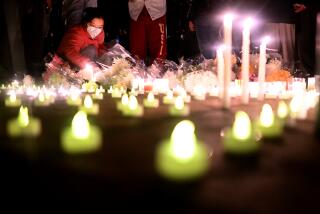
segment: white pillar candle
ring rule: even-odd
[[[264,87],[265,81],[266,63],[266,48],[268,41],[269,43],[270,37],[264,37],[260,46],[259,66],[258,80],[259,84],[259,89],[258,100],[263,100],[264,98]]]
[[[223,96],[223,107],[225,108],[229,108],[230,106],[231,101],[229,88],[231,80],[232,59],[232,31],[233,15],[231,14],[226,14],[224,17],[224,43],[225,47],[224,56],[224,63],[225,61],[224,68],[224,77]]]
[[[243,39],[242,46],[242,72],[241,70],[242,78],[242,99],[241,99],[243,104],[248,104],[249,102],[249,68],[250,44],[250,31],[252,23],[252,19],[250,17],[245,20],[244,25],[242,39]]]
[[[223,89],[222,91],[224,84],[224,60],[223,53],[225,49],[225,47],[226,46],[222,45],[217,49],[217,67],[218,83],[218,87],[219,97],[222,98],[223,98]]]

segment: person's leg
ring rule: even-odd
[[[200,21],[196,20],[195,25],[196,23],[196,32],[199,48],[201,53],[205,58],[209,59],[214,57],[215,55],[215,46],[217,46],[219,42],[219,27],[217,26],[210,25],[206,24],[202,24]]]
[[[290,67],[294,64],[295,58],[295,51],[294,53],[295,47],[295,27],[293,24],[289,24],[281,23],[280,26],[279,31],[280,39],[282,50],[283,60],[283,64]]]
[[[130,26],[130,34],[129,38],[130,42],[130,50],[132,54],[134,57],[138,57],[139,59],[144,60],[146,59],[146,38],[145,19],[141,16],[140,15],[137,21],[135,21],[131,19]]]
[[[162,59],[166,59],[167,55],[167,51],[166,30],[166,17],[164,16],[152,21],[148,22],[147,29],[147,44],[150,55],[151,64],[156,58]]]
[[[68,0],[64,2],[63,7],[63,12],[65,15],[67,28],[69,28],[76,25],[81,24],[83,13],[84,8],[85,10],[86,0]]]
[[[98,3],[97,0],[86,0],[85,8],[90,7],[98,7]]]

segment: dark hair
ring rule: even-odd
[[[86,24],[90,22],[95,18],[100,18],[104,19],[104,16],[102,12],[99,8],[89,7],[87,9],[86,7],[83,13],[82,22],[82,24]]]

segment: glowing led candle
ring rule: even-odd
[[[177,124],[172,133],[170,139],[167,139],[162,142],[157,149],[156,165],[159,173],[163,176],[169,179],[174,180],[186,181],[195,179],[205,174],[208,169],[209,164],[207,156],[207,150],[203,143],[198,142],[197,138],[195,134],[195,126],[191,121],[185,120]]]
[[[94,93],[98,88],[97,82],[96,84],[94,81],[90,81],[85,83],[82,85],[82,90],[83,92]]]
[[[92,95],[93,99],[99,100],[103,100],[103,93],[99,91],[101,90],[96,90],[94,94]]]
[[[12,137],[36,137],[40,135],[41,131],[41,123],[39,119],[32,117],[30,117],[28,112],[28,108],[26,107],[21,106],[19,112],[18,118],[14,119],[8,121],[7,126],[7,131],[9,136]]]
[[[16,97],[16,93],[14,91],[10,91],[12,92],[9,92],[9,98],[8,96],[5,100],[5,106],[8,107],[17,107],[21,106],[21,99],[20,99]]]
[[[255,135],[249,116],[244,112],[240,111],[236,113],[234,123],[231,129],[228,129],[224,134],[223,145],[224,143],[224,148],[227,154],[243,156],[244,155],[251,155],[256,154],[259,148],[259,144],[256,142]]]
[[[277,113],[277,117],[281,120],[285,121],[287,118],[289,114],[289,110],[287,105],[284,101],[280,101],[278,105]]]
[[[124,111],[125,109],[126,108],[127,108],[129,103],[129,99],[128,94],[124,94],[121,99],[121,102],[117,102],[117,109],[120,111]]]
[[[270,39],[270,37],[264,37],[260,46],[259,64],[258,80],[259,84],[259,89],[258,100],[262,100],[264,99],[265,87],[265,80],[266,64],[267,60],[266,55],[266,48],[268,43]]]
[[[128,107],[123,110],[123,114],[126,116],[135,117],[139,117],[143,116],[143,110],[142,106],[139,105],[136,97],[132,95],[130,95],[129,100]]]
[[[137,92],[135,88],[132,88],[129,94],[129,95],[138,96],[139,92],[138,94],[138,90]]]
[[[37,106],[46,106],[50,105],[50,101],[48,100],[46,100],[46,98],[43,92],[40,92],[37,99],[34,101],[34,104]]]
[[[230,88],[232,64],[232,33],[233,15],[231,14],[226,14],[224,17],[224,23],[223,21],[224,29],[224,43],[225,47],[224,54],[224,79],[223,84],[224,82],[223,89],[223,107],[225,108],[229,108],[231,104],[231,99],[229,89]]]
[[[72,125],[64,130],[61,136],[62,149],[67,153],[72,154],[86,153],[93,152],[99,150],[102,144],[102,134],[99,128],[90,124],[88,120],[85,112],[79,111],[74,117],[72,121]]]
[[[93,101],[90,95],[86,95],[84,100],[83,107],[82,105],[81,110],[87,113],[88,114],[97,115],[99,112],[99,105],[97,103],[93,103]]]
[[[163,97],[163,102],[164,104],[168,104],[169,105],[174,103],[174,101],[173,92],[170,90],[169,90],[166,95],[166,96]]]
[[[177,96],[179,97],[176,97],[174,105],[170,107],[169,111],[170,115],[175,116],[185,116],[189,115],[190,109],[189,111],[189,107],[184,105],[184,102],[182,97],[181,96]]]
[[[68,105],[75,106],[80,106],[82,102],[82,98],[81,100],[80,95],[78,91],[74,90],[72,90],[66,101]]]
[[[147,95],[147,99],[144,99],[144,106],[148,108],[155,108],[159,106],[159,100],[154,98],[154,96],[153,92],[149,92],[148,97]]]
[[[244,25],[242,39],[243,39],[242,46],[242,72],[241,70],[242,78],[242,103],[247,104],[249,103],[249,67],[250,61],[249,63],[250,49],[250,31],[252,24],[252,20],[250,17],[245,20]]]
[[[268,104],[264,104],[259,119],[257,123],[258,130],[261,134],[263,138],[277,138],[281,136],[283,131],[283,124],[278,121],[275,117],[271,106]]]
[[[122,94],[120,90],[118,89],[120,88],[115,88],[113,89],[111,94],[112,98],[121,98],[122,96]]]
[[[292,120],[294,120],[299,118],[299,115],[301,111],[303,108],[303,103],[304,97],[303,93],[298,93],[300,94],[295,95],[292,99],[289,106],[290,106],[290,116]],[[294,121],[290,121],[292,122]]]

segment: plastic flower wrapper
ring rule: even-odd
[[[211,71],[202,70],[198,70],[186,74],[183,78],[183,83],[184,87],[188,92],[192,92],[196,86],[201,86],[207,91],[209,91],[218,84],[216,75]]]
[[[81,86],[84,81],[76,72],[75,70],[71,69],[70,65],[59,57],[55,55],[52,60],[51,62],[46,63],[46,70],[43,74],[42,76],[45,83],[45,84],[54,86],[58,86],[58,87],[62,85],[65,86],[74,85]]]
[[[115,59],[125,59],[131,63],[135,65],[136,61],[131,55],[124,47],[119,44],[115,44],[114,46],[110,48],[101,56],[100,56],[98,60],[97,59],[98,64],[103,66],[106,68],[112,66]]]
[[[147,71],[151,78],[162,78],[165,73],[169,71],[169,72],[173,72],[177,71],[179,66],[174,62],[169,60],[161,59],[156,59],[151,66],[148,67]]]

